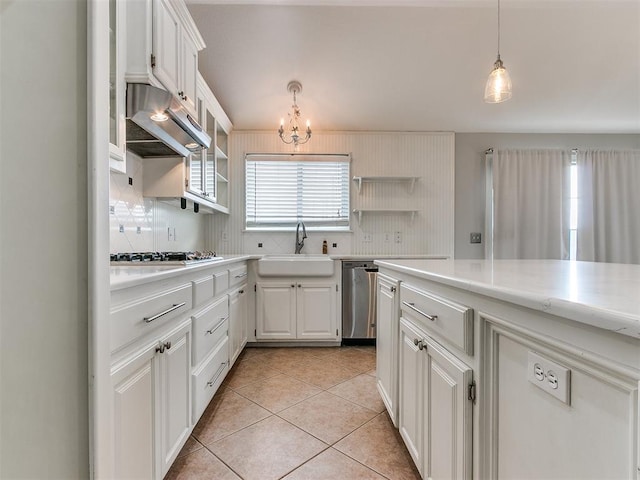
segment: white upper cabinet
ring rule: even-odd
[[[136,83],[149,83],[156,86],[161,86],[177,97],[192,115],[196,117],[196,89],[198,62],[198,52],[206,46],[183,0],[128,0],[127,5],[127,58],[126,81]]]
[[[206,149],[189,157],[189,169],[188,190],[193,194],[203,196],[202,203],[219,212],[228,213],[228,197],[227,136],[231,129],[231,123],[208,86],[200,74],[196,72],[197,87],[196,96],[199,123],[211,138],[212,142],[210,148]]]
[[[124,0],[109,0],[109,134],[110,166],[111,170],[121,173],[126,173],[125,150],[125,82],[124,75],[126,51],[126,28]]]

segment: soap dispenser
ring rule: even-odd
[[[328,252],[328,244],[326,240],[324,240],[322,246],[322,252],[323,254],[327,254]]]

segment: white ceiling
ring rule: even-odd
[[[188,7],[208,47],[199,56],[199,68],[237,129],[277,129],[280,118],[286,116],[292,99],[285,87],[290,80],[299,80],[304,87],[298,98],[303,120],[310,118],[314,131],[331,130],[579,133],[640,133],[640,0],[501,0],[501,56],[513,81],[513,99],[503,104],[485,104],[482,98],[486,79],[497,54],[497,2],[489,0],[284,0],[278,1],[188,0]]]

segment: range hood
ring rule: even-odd
[[[191,116],[177,99],[165,90],[145,84],[129,83],[127,89],[126,142],[127,149],[143,158],[154,157],[169,157],[176,156],[185,157],[204,148],[209,148],[211,144],[211,138]]]

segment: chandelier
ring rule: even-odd
[[[288,129],[285,133],[284,124],[284,118],[281,119],[280,126],[278,130],[279,136],[285,144],[294,144],[296,150],[299,144],[304,144],[309,141],[312,133],[309,120],[306,123],[306,134],[304,138],[300,137],[299,127],[300,111],[296,101],[297,94],[301,92],[302,86],[300,82],[293,80],[288,83],[287,88],[288,92],[292,93],[293,99],[292,111],[288,114],[289,118],[289,124]]]

